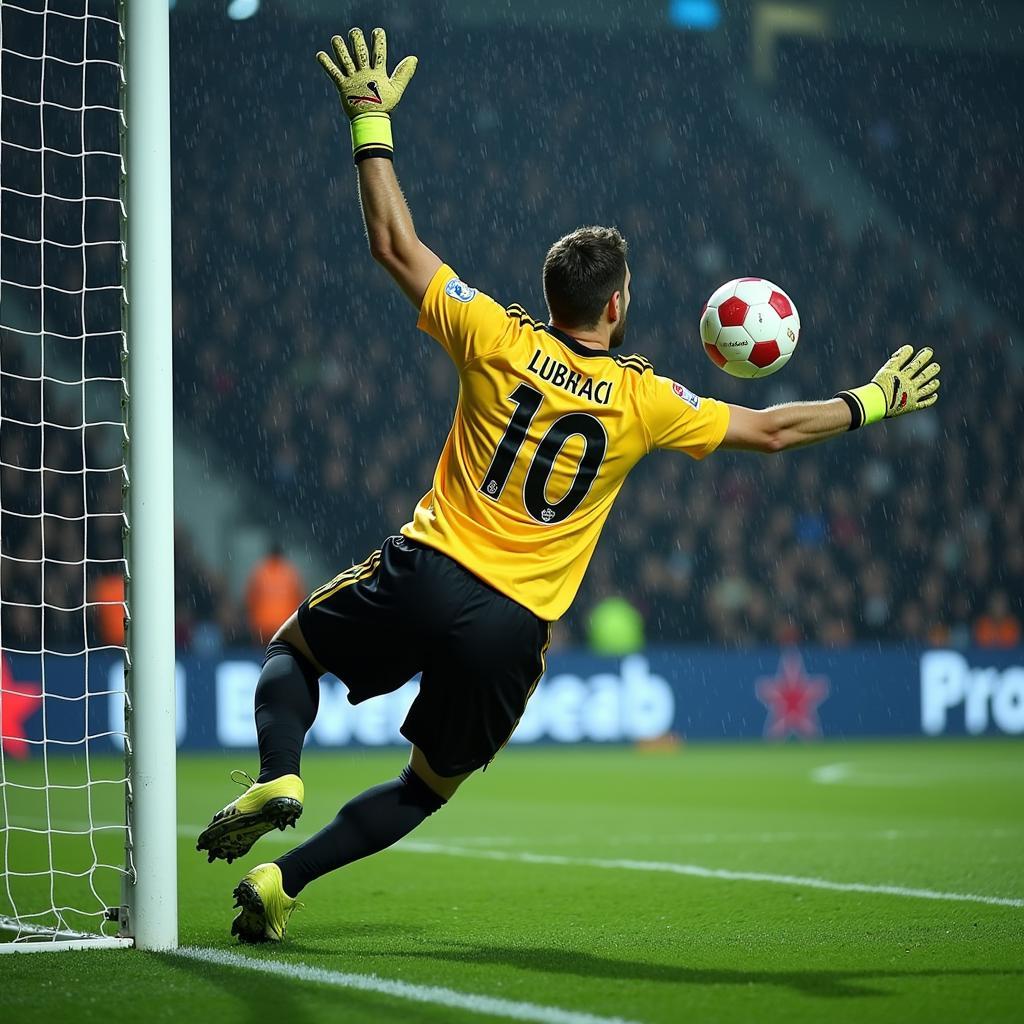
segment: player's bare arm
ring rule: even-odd
[[[417,236],[410,211],[398,183],[394,169],[390,111],[397,105],[416,69],[417,58],[404,58],[389,77],[387,70],[386,36],[382,28],[373,29],[371,58],[361,29],[355,28],[349,32],[350,48],[339,35],[332,38],[333,59],[322,51],[317,54],[318,60],[338,89],[344,111],[351,121],[353,156],[358,170],[360,199],[370,253],[389,273],[416,308],[420,307],[426,288],[442,262]]]
[[[369,247],[374,259],[386,269],[415,307],[419,309],[428,285],[443,261],[421,241],[416,234],[410,211],[399,186],[392,161],[386,158],[369,158],[358,164],[359,193]]]
[[[893,354],[867,385],[840,393],[836,398],[827,401],[790,403],[762,410],[754,410],[738,406],[730,406],[730,421],[722,444],[723,448],[773,453],[818,443],[864,425],[933,405],[938,399],[940,365],[932,360],[933,351],[927,346],[915,354],[911,346],[904,346]]]
[[[851,410],[840,398],[826,401],[789,403],[761,410],[756,410],[730,404],[730,421],[721,448],[754,451],[770,454],[827,440],[849,430],[851,423]]]

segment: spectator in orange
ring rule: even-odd
[[[1002,590],[996,590],[991,596],[985,613],[976,620],[974,627],[974,639],[977,646],[993,648],[1011,648],[1020,644],[1022,633],[1020,620],[1011,612],[1006,592]]]
[[[285,556],[281,546],[275,542],[267,556],[254,567],[249,577],[246,590],[246,603],[250,628],[255,639],[262,644],[267,643],[281,624],[293,613],[306,595],[300,574],[294,566]]]
[[[125,581],[122,573],[112,573],[99,578],[93,583],[91,599],[94,603],[99,633],[103,645],[123,646],[125,642],[125,610],[124,606],[125,596]]]

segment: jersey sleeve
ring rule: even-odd
[[[727,404],[714,399],[698,396],[683,386],[666,377],[649,374],[645,376],[642,415],[651,438],[651,448],[665,448],[683,452],[695,459],[702,459],[716,449],[723,440],[729,424],[729,409]]]
[[[511,328],[511,321],[503,308],[486,294],[464,283],[450,266],[442,263],[428,286],[422,301],[417,326],[438,341],[460,369],[477,358],[501,346]]]

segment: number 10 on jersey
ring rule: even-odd
[[[546,524],[562,522],[576,510],[589,492],[604,460],[608,443],[606,430],[594,415],[574,412],[559,417],[541,438],[527,471],[523,491],[524,507],[535,521]],[[500,500],[513,467],[527,438],[530,426],[544,400],[543,393],[524,383],[520,383],[508,398],[516,407],[497,447],[479,491],[494,501]],[[568,490],[558,501],[549,502],[546,492],[555,461],[570,438],[578,435],[583,439],[585,447]]]

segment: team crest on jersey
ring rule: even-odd
[[[459,302],[468,303],[478,294],[476,289],[468,286],[460,280],[456,278],[452,278],[445,286],[445,293]]]
[[[684,386],[680,384],[673,382],[672,387],[673,392],[681,399],[689,404],[696,410],[700,408],[700,398]]]

